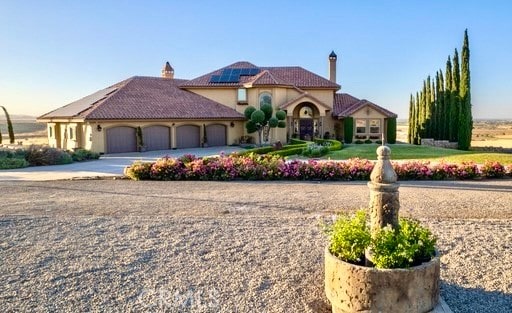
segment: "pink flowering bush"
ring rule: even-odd
[[[505,176],[507,172],[505,166],[504,166],[497,162],[494,162],[486,161],[481,168],[482,174],[484,177],[493,178],[500,178]]]
[[[297,161],[288,161],[277,155],[261,155],[255,154],[241,155],[235,154],[228,156],[221,154],[220,156],[200,158],[190,155],[185,155],[179,158],[164,157],[152,163],[136,162],[125,169],[125,175],[134,180],[256,180],[368,180],[375,164],[368,160],[355,158],[344,161],[323,161],[319,160]],[[471,162],[465,162],[458,164],[441,162],[437,163],[422,161],[412,161],[408,162],[394,162],[393,166],[400,180],[428,180],[463,179],[512,177],[512,165],[504,166],[496,162],[488,162],[480,166]]]

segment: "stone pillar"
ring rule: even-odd
[[[369,207],[370,227],[372,238],[382,228],[390,224],[392,228],[398,228],[399,207],[400,209],[397,176],[390,161],[391,149],[383,145],[377,149],[378,160],[370,176],[371,181],[367,184],[370,190],[370,200]],[[367,251],[366,256],[367,260],[371,263],[372,255],[371,251]]]

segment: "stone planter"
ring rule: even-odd
[[[417,266],[406,269],[380,269],[355,265],[340,260],[331,254],[327,247],[325,251],[325,288],[326,294],[332,305],[332,313],[360,312],[371,313],[424,313],[432,311],[439,301],[439,289],[440,259],[438,254],[430,261]]]

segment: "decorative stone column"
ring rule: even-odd
[[[383,145],[377,148],[378,160],[370,176],[371,181],[367,183],[370,190],[370,199],[369,208],[370,226],[372,237],[382,228],[390,224],[392,228],[398,228],[399,207],[400,209],[397,176],[390,161],[391,149]],[[372,259],[371,251],[367,251],[366,256],[367,260],[371,263]]]

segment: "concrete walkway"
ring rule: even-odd
[[[125,167],[138,160],[150,162],[165,156],[178,157],[188,153],[200,157],[218,155],[223,152],[228,154],[242,149],[238,147],[224,146],[224,147],[195,148],[191,149],[168,150],[152,151],[140,153],[132,153],[108,154],[101,156],[99,160],[83,162],[77,162],[70,164],[63,165],[45,166],[29,167],[20,169],[6,170],[0,170],[0,181],[40,181],[57,180],[79,178],[87,178],[115,176],[121,176]]]

